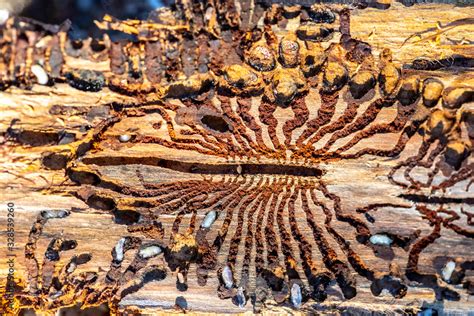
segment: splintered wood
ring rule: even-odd
[[[106,35],[100,39],[70,40],[67,35],[68,25],[54,26],[23,18],[10,18],[1,29],[0,56],[1,201],[15,216],[0,215],[1,238],[15,244],[0,243],[0,274],[1,315],[35,312],[54,315],[61,308],[108,309],[110,314],[129,315],[191,312],[234,313],[300,313],[402,314],[458,312],[462,314],[474,310],[474,184],[474,101],[474,7],[459,7],[443,4],[417,4],[409,6],[382,0],[355,5],[280,5],[267,2],[227,1],[203,2],[178,0],[173,7],[152,12],[147,21],[121,21],[108,15],[95,23],[101,29],[119,31],[131,37],[126,41],[114,42]]]

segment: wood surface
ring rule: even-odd
[[[474,8],[442,4],[416,4],[408,7],[397,2],[383,10],[376,4],[361,8],[339,5],[304,7],[267,6],[223,1],[202,6],[179,0],[175,12],[162,9],[150,26],[138,21],[121,22],[108,17],[96,24],[103,29],[118,29],[138,37],[139,41],[122,44],[122,54],[111,53],[113,44],[106,36],[103,50],[90,49],[88,40],[76,51],[61,29],[46,32],[44,24],[27,31],[30,21],[10,22],[2,29],[0,68],[0,128],[2,135],[0,162],[0,264],[1,315],[33,312],[48,315],[74,306],[98,315],[97,305],[113,314],[128,315],[261,313],[266,314],[414,314],[431,309],[441,313],[469,314],[474,310],[474,189],[473,183],[474,95]],[[356,73],[371,72],[377,84],[358,100],[349,89]],[[333,34],[321,40],[302,40],[299,32],[306,18],[310,32],[321,32],[320,26],[334,29]],[[437,79],[445,89],[428,107],[427,78]],[[6,244],[9,202],[14,205],[14,250]],[[8,298],[8,260],[14,255],[15,294],[12,306]],[[41,86],[29,67],[39,63],[47,72],[50,83]],[[328,18],[326,9],[334,14],[335,22],[311,24],[311,11]],[[258,71],[272,61],[258,54],[258,44],[275,55],[271,69]],[[140,256],[140,251],[156,245],[163,252],[147,260]],[[200,227],[207,213],[214,210],[218,217],[209,229]],[[226,266],[232,270],[233,286],[227,289],[221,273]],[[121,238],[129,249],[122,260],[116,257]],[[400,69],[399,77],[390,89],[389,69]],[[294,285],[302,291],[302,305],[295,303]],[[390,245],[376,245],[377,236],[390,240]],[[454,262],[454,270],[446,276],[448,262]],[[51,59],[56,49],[64,59]],[[321,66],[302,74],[321,60]],[[247,301],[240,308],[241,292]]]

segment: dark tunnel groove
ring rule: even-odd
[[[272,164],[240,163],[212,164],[196,162],[187,162],[163,158],[151,157],[127,157],[120,156],[116,157],[85,157],[81,160],[86,164],[93,164],[101,166],[113,166],[131,164],[138,164],[166,168],[175,171],[196,174],[248,175],[282,175],[308,177],[321,177],[324,172],[320,169],[314,167],[283,164]]]

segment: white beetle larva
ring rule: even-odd
[[[236,298],[236,302],[239,307],[242,308],[246,305],[246,300],[244,292],[243,287],[239,287],[237,293]]]
[[[55,299],[59,298],[60,296],[64,295],[63,291],[59,290],[61,291],[58,291],[54,293],[53,292],[50,296],[50,298],[54,300]]]
[[[77,266],[76,263],[72,262],[71,262],[67,268],[67,273],[71,273],[75,271]]]
[[[119,138],[120,142],[127,142],[131,139],[131,135],[127,134],[122,134],[124,135],[120,135]]]
[[[222,278],[224,282],[225,287],[228,288],[232,288],[233,284],[233,279],[232,272],[229,266],[226,265],[223,270],[222,273]]]
[[[182,284],[186,283],[185,282],[185,279],[183,273],[179,272],[177,275],[178,282]]]
[[[69,211],[63,210],[46,210],[41,212],[41,216],[45,219],[62,218],[63,218],[69,215],[70,214]]]
[[[123,237],[117,243],[115,247],[115,261],[121,262],[123,260],[124,254],[124,246],[126,239],[127,238]]]
[[[4,23],[8,20],[9,16],[9,11],[5,9],[0,9],[0,25],[6,24]]]
[[[159,255],[162,251],[162,250],[159,246],[155,245],[148,245],[150,246],[145,246],[140,249],[139,251],[139,255],[141,258],[146,259]]]
[[[49,79],[49,78],[45,70],[39,65],[36,64],[31,66],[31,71],[35,76],[37,80],[37,83],[41,85],[45,85],[48,83]]]
[[[380,234],[375,234],[370,237],[370,242],[375,245],[379,245],[390,246],[393,241],[391,238],[386,235]]]
[[[449,282],[456,265],[454,261],[448,261],[444,267],[441,272],[443,280],[447,282]]]
[[[298,308],[301,305],[302,301],[302,296],[300,284],[294,283],[291,288],[291,301],[294,307]]]
[[[239,176],[240,175],[242,174],[242,167],[239,163],[236,168],[236,170]]]
[[[217,217],[217,212],[213,210],[212,210],[208,212],[202,222],[201,227],[206,229],[210,228],[212,224],[213,224]]]

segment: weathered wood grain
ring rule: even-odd
[[[370,8],[351,10],[350,36],[367,43],[373,51],[360,62],[347,60],[346,53],[352,50],[331,43],[344,43],[337,29],[333,37],[321,42],[328,60],[316,74],[304,77],[304,85],[297,93],[288,92],[299,78],[291,71],[302,67],[282,67],[281,56],[275,69],[264,73],[246,65],[251,56],[251,39],[243,48],[244,63],[237,46],[238,27],[229,33],[210,22],[198,33],[201,15],[185,10],[193,19],[197,48],[178,31],[175,35],[184,41],[177,45],[163,31],[145,36],[141,44],[129,45],[124,75],[111,68],[106,56],[66,57],[54,87],[36,84],[34,75],[23,73],[19,82],[10,82],[12,73],[7,71],[2,58],[2,80],[12,86],[0,93],[0,129],[3,134],[0,175],[2,214],[0,216],[1,238],[7,239],[7,205],[13,203],[15,209],[15,248],[10,252],[4,242],[0,246],[2,313],[19,313],[22,309],[54,314],[58,308],[83,303],[82,308],[107,303],[114,314],[182,313],[176,297],[184,297],[188,312],[205,313],[282,313],[414,314],[429,307],[441,313],[473,311],[473,7],[456,7],[444,4],[418,4],[407,8],[396,2],[387,11]],[[360,100],[354,99],[347,84],[330,92],[330,61],[345,65],[351,78],[361,68],[378,75],[390,61],[379,60],[384,49],[391,49],[394,64],[402,69],[402,81],[414,75],[423,80],[432,77],[444,83],[445,95],[432,109],[423,105],[422,97],[403,106],[404,95],[383,93],[380,83]],[[178,61],[160,56],[166,68],[154,74],[160,79],[152,80],[146,66],[135,68],[135,56],[143,55],[146,36],[156,35],[164,49],[162,55],[180,47]],[[98,277],[82,288],[45,289],[48,273],[63,270],[74,255],[91,254],[90,259],[65,278],[74,285],[95,273]],[[114,272],[120,260],[113,262],[115,245],[125,236],[140,238],[142,243],[157,243],[165,253],[144,261],[137,254],[139,245],[133,245],[120,264],[123,273]],[[100,70],[107,82],[99,92],[80,91],[68,85],[66,73],[78,69]],[[276,36],[276,43],[268,46],[278,56],[283,36],[291,35],[301,24],[300,16],[292,19],[292,9],[278,17],[279,21],[266,29],[268,37]],[[238,64],[262,77],[256,88],[271,87],[250,96],[252,74],[249,80],[232,86],[232,74],[224,67]],[[3,276],[8,274],[9,254],[15,256],[15,282],[18,284],[13,309],[8,306]],[[60,251],[60,261],[49,260],[44,256],[52,239],[74,240],[77,244],[72,250]],[[33,288],[35,269],[25,247],[36,231],[32,227],[38,221],[44,230],[38,235],[34,258],[39,261],[38,289]],[[446,161],[447,146],[463,143],[468,151],[458,167]],[[447,87],[464,88],[469,97],[452,110]],[[156,279],[127,295],[121,291],[144,279],[142,273],[153,266]],[[407,69],[421,56],[443,66],[436,70]],[[227,264],[233,269],[234,289],[225,289],[220,272]],[[294,306],[289,291],[294,283],[304,289],[302,306]],[[209,230],[199,228],[208,211],[217,209],[219,216]],[[189,76],[206,63],[214,81],[209,90],[203,88],[209,73]],[[64,218],[42,218],[41,210],[68,210]],[[214,254],[209,245],[218,245],[226,217],[230,220],[227,236]],[[443,281],[442,270],[449,261],[455,261],[455,274]],[[368,238],[378,235],[391,238],[391,246],[376,245]],[[285,286],[271,294],[268,285],[276,287],[278,265]],[[247,301],[243,308],[235,300],[240,286],[246,291]],[[187,249],[199,253],[186,256],[182,238],[200,247]],[[318,51],[317,44],[308,41],[302,57]],[[441,132],[436,136],[436,110],[443,113]],[[269,261],[274,240],[277,247],[273,265]],[[451,183],[444,182],[456,174],[466,177]],[[136,78],[130,72],[140,70],[149,76]],[[399,152],[391,151],[398,142],[406,140]],[[158,223],[151,231],[137,226]],[[322,124],[310,134],[312,121]],[[202,272],[207,269],[207,283],[202,285]],[[377,126],[372,135],[360,133]],[[232,205],[233,192],[242,192]],[[379,109],[374,100],[388,103]],[[450,115],[454,118],[453,128],[448,128]],[[263,255],[263,270],[256,259]],[[191,11],[188,2],[177,3]],[[263,18],[254,23],[263,29]],[[9,47],[6,33],[2,47]],[[218,41],[222,47],[211,51]]]

